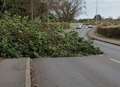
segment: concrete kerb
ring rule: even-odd
[[[26,58],[26,65],[25,78],[25,87],[31,87],[31,66],[30,68],[31,63],[31,59],[30,58]]]
[[[120,46],[120,44],[110,41],[106,40],[107,39],[102,39],[102,37],[100,37],[94,34],[95,32],[95,30],[89,30],[89,33],[88,31],[87,36],[91,39],[103,42],[115,45]]]

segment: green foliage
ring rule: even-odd
[[[98,26],[97,28],[97,32],[102,35],[110,38],[115,38],[120,39],[120,26]]]
[[[51,22],[47,23],[41,23],[41,28],[44,29],[59,29],[57,28],[64,29],[70,29],[70,23],[64,22]]]
[[[105,26],[109,26],[120,25],[120,20],[116,19],[101,19],[103,20],[98,20],[97,25]],[[94,19],[80,19],[79,22],[82,23],[86,25],[96,25],[96,20]]]
[[[30,21],[27,17],[15,16],[11,17],[9,16],[5,16],[4,18],[0,20],[0,56],[3,57],[31,57],[33,58],[43,56],[50,56],[55,57],[62,56],[60,57],[67,56],[74,56],[81,55],[98,54],[102,52],[97,48],[96,48],[88,42],[79,37],[79,35],[75,32],[67,32],[67,33],[60,27],[52,27],[46,31],[43,31],[43,28],[41,28],[42,24],[32,21]]]
[[[96,20],[92,19],[80,19],[79,22],[84,24],[87,25],[96,25]]]
[[[23,6],[23,1],[25,0],[1,0],[0,3],[1,14],[2,12],[3,16],[5,12],[7,12],[11,13],[11,15],[17,14],[21,15],[25,14],[25,8]]]

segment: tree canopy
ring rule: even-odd
[[[83,8],[84,8],[85,5],[84,0],[49,0],[45,2],[46,1],[40,0],[0,0],[0,12],[3,13],[7,11],[8,12],[11,14],[15,14],[23,16],[30,16],[28,17],[34,18],[39,17],[41,19],[45,20],[45,18],[50,17],[48,16],[52,14],[53,17],[54,15],[54,19],[55,18],[59,21],[72,21],[75,17],[81,13]]]

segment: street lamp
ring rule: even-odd
[[[97,18],[98,12],[98,0],[96,0],[96,25],[98,22],[98,16]]]

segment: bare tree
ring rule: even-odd
[[[43,2],[42,0],[31,0],[30,6],[31,10],[30,14],[31,12],[31,18],[34,19],[36,17],[40,17],[42,21],[46,19],[44,19],[46,15],[47,18],[48,11],[47,2]],[[29,10],[30,9],[26,10],[29,11]]]
[[[85,7],[84,3],[85,5],[84,0],[56,0],[55,2],[55,0],[52,2],[51,0],[49,7],[50,5],[50,12],[54,14],[59,20],[60,21],[71,21],[83,11],[81,10]]]
[[[2,0],[2,2],[6,1],[7,2],[2,5],[3,6],[5,7],[6,4],[7,8],[7,11],[11,12],[9,13],[18,14],[24,16],[28,16],[32,18],[30,19],[34,19],[35,17],[39,17],[43,20],[47,20],[45,19],[49,17],[49,14],[55,15],[53,16],[59,20],[57,21],[71,21],[82,12],[82,8],[83,9],[85,5],[84,4],[84,0]]]

